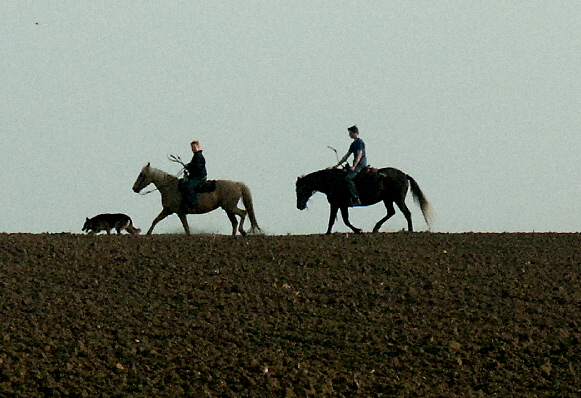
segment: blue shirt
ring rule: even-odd
[[[362,150],[363,154],[358,166],[366,166],[367,164],[366,154],[365,149],[365,145],[362,139],[358,138],[352,142],[349,148],[349,153],[353,153],[354,157],[354,161],[355,161],[357,154],[358,150]]]

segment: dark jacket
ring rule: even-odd
[[[192,160],[185,167],[187,174],[187,180],[204,180],[207,176],[207,172],[205,164],[205,159],[201,151],[199,151],[194,153]]]

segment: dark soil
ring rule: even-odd
[[[56,234],[0,234],[0,396],[27,397],[319,397],[331,396],[408,397],[578,397],[581,393],[581,234],[467,234],[395,233],[391,234],[238,237],[169,235],[135,236]]]

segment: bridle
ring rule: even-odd
[[[300,194],[301,200],[304,199],[305,208],[308,208],[307,204],[311,196],[314,194],[315,190],[309,187],[303,182],[300,187],[301,188],[297,187],[297,193]],[[298,181],[302,181],[300,180],[304,177],[300,177]]]
[[[139,176],[137,182],[140,184],[136,184],[139,186],[142,185],[146,177],[142,171]],[[138,193],[142,196],[149,194],[158,190],[157,186],[156,188],[153,189],[148,191]]]
[[[184,173],[185,169],[185,165],[180,158],[173,155],[167,156],[170,161],[178,163],[182,165],[183,167],[176,176],[174,176],[168,173],[163,172],[160,170],[154,169],[156,173],[160,172],[166,177],[170,176],[179,179],[182,174]],[[159,190],[158,186],[161,181],[157,178],[152,178],[150,182],[147,185],[150,183],[155,183],[156,179],[158,180],[154,189],[140,193],[140,195],[146,195]],[[143,179],[148,178],[142,171],[138,177],[137,182],[139,182],[139,185],[143,183]]]

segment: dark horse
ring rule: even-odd
[[[367,169],[362,170],[354,180],[359,193],[362,206],[368,206],[383,201],[387,211],[387,215],[377,222],[372,232],[377,232],[385,221],[395,214],[393,203],[397,205],[404,215],[407,221],[409,231],[413,231],[411,213],[405,203],[405,199],[409,186],[415,200],[419,205],[426,222],[430,226],[430,206],[419,186],[412,177],[395,168],[385,168],[374,171]],[[348,211],[350,200],[350,195],[345,182],[345,171],[341,169],[323,169],[298,178],[296,184],[297,206],[299,210],[305,209],[308,199],[317,191],[326,194],[330,207],[330,217],[326,234],[330,234],[339,209],[341,213],[344,223],[356,233],[360,233],[363,231],[350,224]]]

